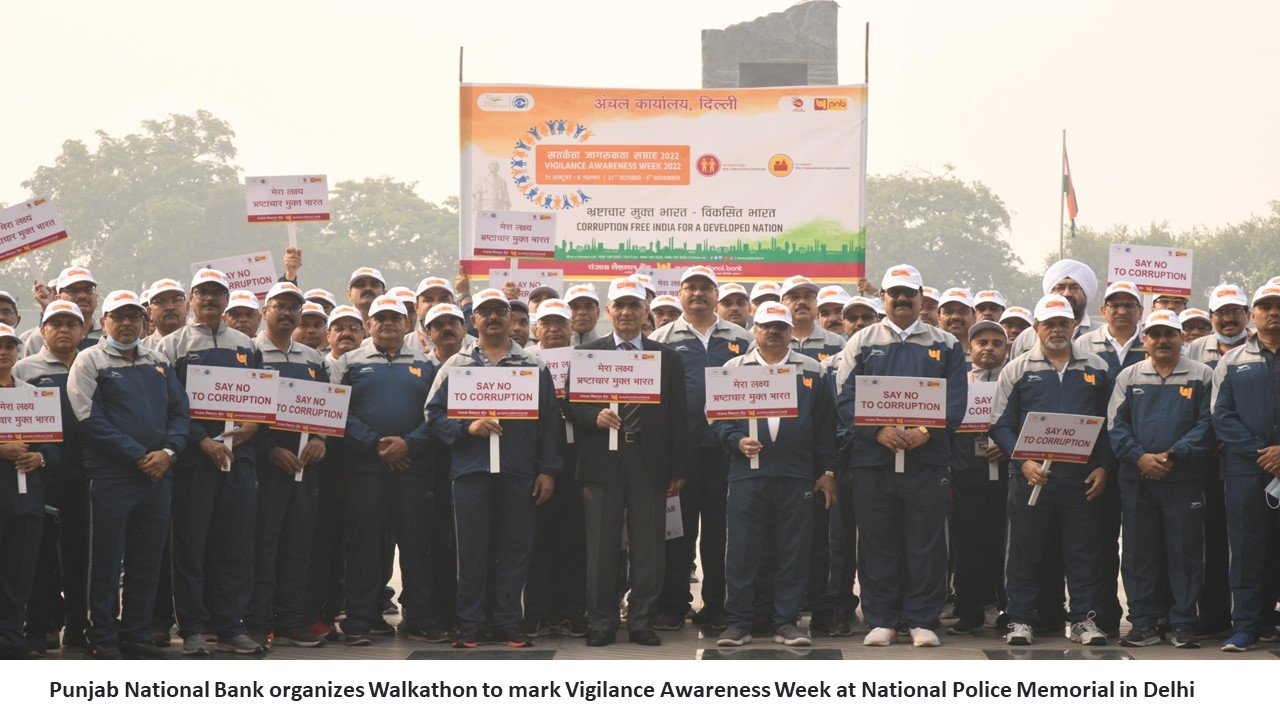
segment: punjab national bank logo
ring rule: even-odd
[[[699,173],[704,176],[709,177],[716,175],[721,169],[721,164],[717,156],[713,154],[703,154],[695,161],[695,167]]]
[[[794,167],[792,159],[787,154],[775,154],[770,159],[768,165],[769,172],[776,177],[785,177],[791,173]]]

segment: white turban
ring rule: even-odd
[[[1079,284],[1086,294],[1086,303],[1090,302],[1098,288],[1096,275],[1086,264],[1070,259],[1063,259],[1056,262],[1048,268],[1044,275],[1042,283],[1042,290],[1045,295],[1051,294],[1053,287],[1066,278],[1070,278]]]

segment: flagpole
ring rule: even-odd
[[[1065,199],[1067,191],[1066,182],[1066,148],[1065,144],[1066,130],[1062,130],[1062,147],[1060,175],[1059,186],[1060,184],[1060,211],[1059,234],[1059,260],[1065,258],[1064,241],[1064,225]]]

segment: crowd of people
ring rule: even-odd
[[[1280,592],[1280,276],[1249,293],[1230,283],[1212,289],[1206,312],[1175,296],[1147,297],[1129,282],[1100,285],[1089,266],[1066,258],[1049,267],[1032,308],[1011,305],[999,290],[931,289],[910,264],[888,268],[878,289],[863,279],[853,292],[797,276],[745,286],[698,264],[684,270],[677,295],[659,295],[647,275],[616,278],[602,298],[594,286],[471,289],[466,274],[391,288],[377,267],[352,271],[344,297],[298,285],[301,251],[288,250],[285,274],[260,301],[214,269],[199,270],[188,284],[161,278],[143,292],[100,292],[89,268],[68,266],[49,287],[34,284],[41,317],[22,334],[16,296],[0,291],[0,386],[60,389],[63,441],[0,442],[0,651],[7,657],[41,657],[54,648],[98,658],[161,658],[175,641],[184,655],[261,654],[271,646],[364,645],[389,635],[471,649],[487,642],[525,648],[549,633],[578,638],[594,648],[614,643],[624,619],[629,642],[653,647],[691,620],[723,646],[740,646],[761,635],[791,647],[865,630],[863,645],[937,647],[940,634],[992,633],[1017,646],[1058,631],[1080,644],[1194,648],[1211,636],[1232,652],[1279,639],[1276,607]],[[248,422],[234,425],[190,418],[185,383],[191,367],[272,368],[283,378],[341,383],[352,393],[344,437],[326,439]],[[574,379],[554,377],[541,355],[563,347],[650,352],[661,356],[660,403],[579,402],[557,392]],[[797,416],[756,421],[707,419],[706,368],[789,365],[796,381]],[[539,418],[529,421],[449,418],[449,370],[466,366],[527,368],[539,373]],[[858,377],[899,376],[946,380],[946,428],[855,425]],[[1026,416],[1044,411],[1105,418],[1105,429],[1086,464],[1009,460]],[[970,381],[995,384],[989,430],[961,432]],[[682,533],[666,540],[668,497],[678,494]],[[1121,636],[1121,581],[1130,628]],[[397,561],[401,584],[398,598],[389,585]]]

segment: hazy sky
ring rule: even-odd
[[[41,1],[8,5],[0,66],[8,69],[0,151],[0,199],[9,204],[25,197],[19,183],[56,156],[64,139],[81,138],[93,145],[95,129],[118,135],[136,131],[142,120],[207,108],[237,131],[238,163],[250,174],[328,173],[332,181],[383,175],[418,182],[421,195],[433,201],[458,192],[457,47],[466,46],[466,81],[622,87],[699,87],[701,29],[722,27],[786,8],[779,0],[732,0],[554,3],[472,0],[465,2],[171,2],[90,3]],[[1267,200],[1280,199],[1280,104],[1273,87],[1280,62],[1280,2],[937,1],[878,0],[843,4],[840,11],[840,81],[852,84],[863,80],[863,22],[872,22],[868,172],[935,171],[953,163],[960,178],[984,180],[1013,211],[1012,246],[1032,265],[1056,245],[1061,131],[1066,127],[1082,222],[1097,227],[1168,220],[1174,229],[1224,224],[1267,212]]]

